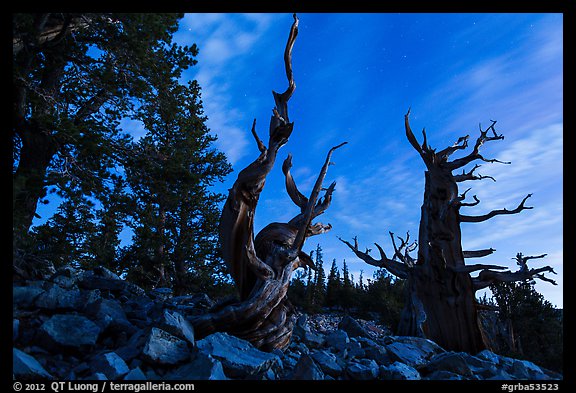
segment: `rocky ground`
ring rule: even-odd
[[[194,331],[187,318],[207,311],[214,303],[205,295],[173,297],[169,289],[159,289],[147,292],[102,268],[91,271],[77,271],[66,267],[55,273],[49,280],[13,282],[13,375],[15,379],[100,380],[214,380],[233,379],[280,380],[289,379],[312,380],[414,380],[422,379],[443,380],[547,380],[562,379],[562,375],[542,368],[531,362],[504,357],[485,350],[475,355],[445,350],[430,340],[412,337],[395,336],[385,327],[375,323],[335,314],[301,315],[295,327],[292,342],[285,352],[264,353],[245,341],[224,333],[216,333],[199,340],[194,338]]]

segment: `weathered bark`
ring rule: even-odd
[[[230,190],[221,216],[219,229],[222,256],[228,267],[239,293],[239,301],[192,319],[196,335],[201,337],[216,331],[224,331],[252,342],[256,347],[265,350],[283,349],[289,344],[295,319],[294,309],[286,296],[293,270],[305,265],[314,267],[310,257],[301,250],[306,238],[329,230],[331,226],[310,222],[329,207],[335,182],[326,190],[324,197],[318,200],[333,151],[343,145],[338,145],[330,150],[309,198],[299,192],[290,172],[292,156],[287,156],[282,168],[286,178],[286,188],[290,197],[302,211],[287,223],[271,223],[265,227],[254,237],[253,227],[255,210],[267,176],[274,166],[279,148],[287,142],[293,130],[293,123],[289,122],[287,103],[295,89],[291,64],[291,53],[298,30],[298,20],[295,14],[284,56],[286,72],[289,85],[283,94],[273,93],[276,105],[270,123],[269,141],[267,148],[257,135],[254,122],[251,130],[261,155],[239,173],[236,181]]]
[[[480,202],[475,195],[472,203],[463,202],[469,189],[459,195],[457,183],[468,180],[495,179],[491,177],[473,174],[478,165],[471,170],[455,176],[452,171],[478,159],[487,162],[502,162],[497,160],[484,158],[478,151],[485,141],[500,140],[504,137],[495,133],[495,121],[485,130],[480,129],[480,134],[470,155],[451,161],[447,160],[451,154],[468,146],[468,135],[462,137],[453,145],[438,152],[427,144],[426,134],[423,129],[423,143],[419,144],[409,125],[409,110],[405,117],[406,138],[420,155],[426,166],[424,199],[421,209],[418,255],[415,259],[409,256],[408,235],[398,249],[391,234],[395,252],[392,259],[388,259],[379,245],[381,260],[376,260],[358,249],[357,240],[354,245],[344,241],[359,258],[372,265],[383,267],[398,277],[408,279],[406,303],[398,329],[398,334],[427,337],[449,350],[475,353],[487,347],[478,319],[475,292],[497,281],[520,281],[536,277],[554,283],[542,275],[543,272],[553,272],[552,268],[527,269],[526,258],[517,257],[521,268],[518,272],[502,271],[504,267],[484,264],[466,265],[465,258],[477,258],[492,254],[494,249],[471,251],[462,251],[460,222],[483,222],[497,215],[518,213],[531,207],[524,206],[529,195],[513,210],[496,210],[480,216],[467,216],[459,213],[462,206],[475,206]],[[471,277],[470,273],[480,271],[477,277]]]

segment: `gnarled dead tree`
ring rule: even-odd
[[[305,197],[298,189],[290,172],[293,157],[289,154],[282,167],[286,180],[286,189],[291,199],[300,209],[300,213],[287,223],[270,223],[254,237],[253,227],[255,210],[267,176],[272,169],[279,149],[288,141],[294,125],[289,121],[287,104],[295,89],[292,71],[291,54],[298,30],[298,20],[295,14],[284,55],[285,67],[289,85],[283,94],[273,93],[276,105],[270,123],[268,147],[263,143],[256,133],[256,120],[253,124],[252,132],[260,153],[259,157],[239,173],[224,206],[219,227],[223,258],[228,267],[239,293],[239,301],[192,320],[196,335],[201,337],[216,331],[224,331],[249,341],[262,350],[283,349],[289,344],[295,319],[295,310],[287,298],[287,293],[292,273],[297,268],[306,265],[314,268],[310,257],[302,251],[305,239],[310,236],[320,234],[330,230],[331,226],[318,223],[312,224],[312,220],[324,212],[330,205],[335,182],[324,190],[322,186],[333,151],[344,144],[338,145],[330,150],[309,198]],[[326,191],[322,198],[318,198],[322,190]]]
[[[458,183],[470,180],[479,180],[493,177],[478,175],[473,172],[480,166],[476,164],[470,171],[457,174],[453,172],[476,160],[504,163],[494,159],[485,159],[478,150],[485,142],[504,139],[495,130],[495,121],[485,130],[481,130],[471,153],[463,157],[449,161],[450,157],[455,151],[467,149],[469,136],[460,137],[455,144],[440,151],[431,148],[427,143],[426,134],[423,129],[423,143],[419,144],[410,127],[409,110],[405,117],[405,129],[408,140],[421,157],[426,166],[424,199],[421,211],[418,245],[409,241],[409,235],[404,239],[398,238],[402,242],[398,248],[391,232],[394,251],[392,258],[388,258],[382,248],[376,244],[380,254],[379,260],[373,258],[366,252],[360,252],[356,238],[353,244],[341,239],[360,258],[371,265],[384,268],[397,277],[407,280],[407,300],[398,329],[398,334],[425,337],[433,340],[448,350],[463,351],[475,353],[487,347],[478,320],[475,292],[497,281],[520,281],[537,277],[555,284],[555,282],[543,276],[544,272],[555,273],[550,266],[534,269],[527,268],[526,261],[531,257],[519,258],[521,268],[513,273],[502,266],[479,264],[466,265],[464,259],[482,257],[493,254],[494,249],[462,251],[460,223],[476,223],[485,221],[497,215],[514,214],[533,207],[524,206],[531,194],[527,195],[514,210],[495,210],[481,216],[470,216],[459,213],[461,207],[477,205],[480,201],[474,196],[474,202],[464,202],[468,189],[459,195]],[[418,252],[416,259],[409,255],[417,246]],[[475,278],[470,275],[475,272],[480,272]]]

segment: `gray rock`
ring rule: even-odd
[[[413,337],[397,337],[395,341],[385,346],[388,353],[393,360],[401,362],[417,368],[426,364],[431,357],[445,351],[440,347],[428,339]]]
[[[153,364],[168,365],[175,365],[189,359],[190,357],[190,352],[186,342],[158,328],[152,328],[143,349],[142,354],[143,359]]]
[[[108,352],[96,356],[90,363],[91,370],[95,373],[103,373],[109,380],[113,380],[118,379],[127,374],[130,370],[128,366],[121,357],[114,352]]]
[[[213,357],[202,352],[198,352],[191,362],[186,364],[166,375],[164,378],[168,380],[228,380],[224,372],[221,362],[213,358]]]
[[[347,346],[350,342],[348,334],[342,330],[338,329],[330,333],[325,336],[325,342],[328,346],[333,348],[339,352],[343,352],[346,350]]]
[[[180,314],[174,311],[169,310],[165,309],[161,318],[159,325],[160,328],[174,335],[175,336],[185,340],[193,346],[195,342],[193,326]]]
[[[309,355],[302,355],[296,364],[289,379],[296,380],[324,380],[324,374],[320,368]]]
[[[131,336],[127,343],[114,351],[127,363],[131,361],[142,353],[142,350],[147,341],[148,337],[146,330],[139,330]]]
[[[513,364],[511,370],[513,375],[522,376],[526,375],[528,377],[522,379],[544,380],[549,378],[539,366],[529,361],[525,360],[520,360],[516,359]]]
[[[41,325],[40,330],[40,335],[43,339],[40,344],[42,344],[49,349],[53,349],[56,347],[81,349],[83,347],[95,345],[101,330],[99,326],[85,317],[78,315],[58,314],[53,316]]]
[[[86,380],[100,380],[104,381],[108,380],[108,379],[105,374],[101,373],[95,373],[83,379]]]
[[[149,296],[153,298],[161,301],[165,301],[172,297],[174,291],[170,288],[164,287],[160,288],[155,288],[148,292]]]
[[[43,288],[32,286],[13,286],[13,306],[20,309],[24,309],[35,308],[35,301],[39,296],[45,292]]]
[[[76,289],[69,290],[53,284],[47,291],[43,293],[36,299],[35,304],[38,308],[50,310],[71,310],[76,311],[83,308],[84,304],[80,291]]]
[[[232,378],[245,377],[249,375],[264,373],[271,367],[280,361],[280,358],[274,354],[261,351],[256,348],[249,342],[230,335],[226,333],[219,332],[210,335],[196,342],[196,346],[200,351],[221,361],[227,376]]]
[[[379,373],[379,368],[377,364],[372,360],[363,359],[365,361],[355,362],[350,362],[346,368],[346,374],[350,379],[357,380],[372,380],[377,378]]]
[[[50,375],[34,357],[16,348],[13,348],[13,375],[18,379],[24,380],[45,379],[53,379],[52,375]]]
[[[343,372],[343,367],[335,355],[325,350],[316,350],[310,354],[312,358],[325,374],[329,375],[333,377],[339,377]]]
[[[419,372],[414,368],[410,366],[403,363],[397,362],[392,363],[392,364],[384,366],[380,366],[379,373],[380,378],[386,380],[420,380],[421,376]]]
[[[378,345],[370,346],[364,348],[365,353],[364,358],[371,359],[375,361],[380,365],[387,365],[393,363],[392,357],[388,353],[385,347]]]
[[[500,362],[500,356],[487,349],[486,349],[476,354],[477,358],[490,362],[494,364],[499,364]]]
[[[449,371],[443,370],[436,370],[430,374],[425,377],[424,379],[429,380],[465,380],[466,378],[461,375]]]
[[[103,330],[109,329],[116,331],[124,331],[132,335],[137,329],[129,322],[125,313],[121,305],[117,301],[108,299],[99,299],[99,300],[88,305],[85,311],[87,315],[91,316],[94,320]]]
[[[126,291],[135,295],[141,296],[145,296],[145,291],[136,285],[121,279],[115,274],[106,268],[98,267],[91,271],[84,272],[78,275],[77,283],[80,288],[89,289],[97,289],[108,290],[114,292]]]
[[[325,338],[323,335],[314,333],[312,332],[305,332],[302,338],[302,343],[303,343],[310,348],[319,348],[323,346],[325,342]]]
[[[448,371],[466,377],[471,377],[474,373],[466,361],[465,357],[462,353],[454,352],[445,352],[434,356],[424,367],[420,368],[420,372],[424,375],[430,374],[436,371]]]
[[[18,338],[19,336],[19,331],[20,321],[17,319],[13,319],[13,339],[14,343]]]
[[[124,376],[123,380],[138,380],[142,381],[147,379],[145,375],[139,367],[137,367],[127,372],[129,373]]]
[[[349,358],[361,358],[365,356],[365,351],[362,347],[360,343],[354,338],[352,338],[346,347],[346,357]]]
[[[474,375],[479,375],[482,379],[486,379],[497,374],[497,364],[463,352],[462,355],[465,358],[466,362],[472,371]]]
[[[348,315],[343,317],[338,326],[338,328],[346,332],[350,338],[355,337],[364,337],[369,338],[370,336],[368,332],[362,327],[358,321]]]

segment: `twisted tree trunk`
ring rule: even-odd
[[[253,230],[255,210],[267,176],[274,166],[278,151],[289,140],[294,124],[289,122],[287,103],[295,90],[291,62],[291,53],[298,31],[298,20],[295,14],[284,55],[285,67],[289,85],[283,94],[273,93],[276,105],[270,123],[268,148],[256,134],[255,119],[251,130],[260,151],[259,157],[239,173],[236,181],[230,191],[222,212],[219,229],[222,254],[239,293],[239,301],[192,320],[196,335],[201,337],[216,331],[224,331],[249,341],[262,350],[283,349],[289,344],[295,319],[295,311],[287,297],[292,272],[299,267],[306,265],[314,267],[310,257],[301,250],[306,237],[322,233],[330,229],[330,225],[318,223],[311,225],[312,219],[321,214],[329,207],[335,182],[327,189],[323,198],[318,199],[333,151],[341,145],[331,149],[321,170],[311,195],[309,199],[299,192],[291,175],[292,157],[288,156],[283,163],[287,192],[302,212],[287,223],[272,223],[261,230],[255,238]]]

